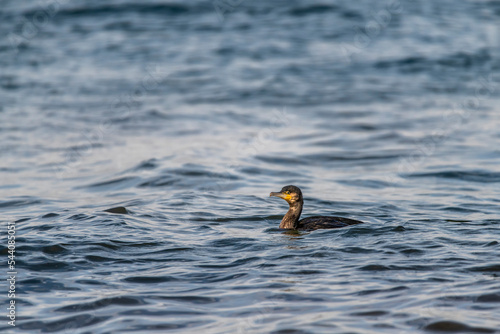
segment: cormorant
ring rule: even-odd
[[[322,229],[339,228],[362,223],[364,222],[351,219],[339,217],[317,216],[310,217],[299,220],[303,206],[303,198],[301,190],[297,187],[292,185],[289,185],[282,188],[280,192],[271,192],[270,196],[278,197],[283,199],[289,203],[289,210],[283,218],[278,228],[287,229],[292,229],[311,230]]]

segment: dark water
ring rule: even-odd
[[[7,284],[2,284],[2,332],[65,333],[337,333],[500,332],[500,5],[498,1],[231,1],[233,7],[207,1],[6,1],[0,11],[0,211],[2,223],[2,276],[7,273],[7,222],[16,225],[16,328],[7,325]],[[324,214],[361,219],[367,223],[350,228],[293,234],[277,229],[287,203],[267,196],[287,184],[300,185],[305,195],[304,216]],[[120,206],[128,208],[122,213],[110,213],[103,210]]]

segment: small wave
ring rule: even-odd
[[[314,4],[315,5],[311,5],[304,7],[296,7],[289,10],[289,14],[293,16],[304,16],[312,14],[322,14],[335,11],[338,10],[338,7],[334,5]]]
[[[59,214],[55,213],[49,213],[45,214],[40,218],[44,219],[55,218],[60,216]]]
[[[169,175],[162,175],[158,176],[152,177],[143,182],[137,185],[141,188],[148,187],[164,187],[173,185],[179,182],[180,180]]]
[[[176,15],[189,13],[191,9],[189,6],[182,4],[165,4],[143,3],[128,3],[124,4],[102,4],[98,6],[67,7],[62,9],[58,12],[58,16],[65,17],[78,17],[87,16],[110,15],[114,16],[129,13],[155,14],[158,15]],[[24,14],[28,16],[36,14],[36,10],[32,12],[27,12]]]
[[[425,331],[442,332],[447,332],[456,333],[460,332],[475,333],[495,333],[497,330],[481,327],[471,327],[465,324],[459,322],[451,321],[437,321],[427,325],[423,328]]]
[[[374,64],[374,67],[380,69],[396,68],[403,72],[414,73],[428,71],[438,66],[456,68],[469,68],[475,66],[483,66],[486,62],[491,61],[492,57],[487,49],[481,49],[473,53],[468,53],[460,52],[445,56],[445,57],[434,59],[426,57],[412,56],[399,59],[379,61]]]
[[[160,163],[157,159],[151,158],[153,159],[150,159],[143,161],[133,168],[133,171],[150,170],[151,170],[155,169],[159,167]]]
[[[373,310],[375,311],[368,311],[351,313],[350,315],[352,316],[367,317],[377,317],[384,316],[389,314],[389,312],[385,311],[377,310]]]
[[[393,187],[397,184],[378,180],[355,179],[351,180],[342,180],[338,182],[341,183],[352,186],[368,188],[377,189],[382,189],[390,187]]]
[[[301,165],[311,163],[311,161],[306,161],[302,159],[297,158],[285,157],[271,156],[257,155],[256,158],[258,160],[269,163],[276,164],[293,166],[294,165]]]
[[[240,266],[251,263],[255,261],[261,260],[261,258],[259,257],[248,257],[250,258],[239,259],[227,264],[201,264],[196,267],[205,268],[215,268],[219,269],[224,268],[231,268]]]
[[[29,266],[30,270],[40,272],[56,272],[73,271],[78,269],[73,266],[69,263],[61,261],[57,261],[50,259],[44,258],[43,260],[35,262],[36,261],[30,261]]]
[[[129,310],[118,313],[124,316],[144,316],[148,317],[155,316],[153,317],[172,316],[203,316],[205,313],[193,310],[174,310],[166,308],[163,310],[137,309]]]
[[[462,181],[474,182],[481,183],[493,183],[500,182],[500,173],[484,170],[469,171],[451,170],[443,171],[427,173],[414,173],[404,175],[408,178],[430,178],[434,177],[437,178],[454,179]]]
[[[369,265],[366,265],[359,268],[360,270],[367,271],[386,271],[391,270],[391,268],[383,265],[373,264]]]
[[[384,162],[388,163],[396,160],[400,158],[401,154],[397,153],[385,153],[381,152],[380,154],[368,154],[348,152],[345,152],[337,154],[312,154],[302,155],[301,158],[306,161],[311,161],[318,162],[316,161],[333,162],[331,161],[340,162],[355,162],[360,163],[364,162],[372,164]],[[373,162],[378,160],[378,162]]]
[[[220,302],[221,299],[218,297],[193,296],[190,295],[186,295],[182,296],[152,296],[150,297],[151,299],[172,301],[185,302],[192,304],[209,304],[216,303]]]
[[[250,247],[252,247],[257,240],[256,239],[248,238],[227,238],[223,239],[217,240],[210,242],[210,247],[219,248],[225,248],[240,249],[244,249]]]
[[[27,197],[22,197],[22,198],[3,201],[0,201],[0,208],[15,208],[29,206],[34,205],[38,205],[44,203],[44,201],[40,199]]]
[[[53,279],[48,277],[38,277],[34,278],[27,279],[19,281],[23,288],[23,292],[27,294],[34,293],[50,293],[58,290],[61,291],[79,291],[80,289],[69,286],[71,285],[64,284]]]
[[[130,213],[125,207],[119,206],[120,207],[115,207],[103,210],[104,211],[109,213],[120,214],[130,214]]]
[[[111,316],[97,316],[89,314],[81,314],[73,316],[54,321],[30,321],[21,323],[18,327],[22,330],[40,330],[43,332],[57,332],[63,330],[68,330],[88,327],[105,321],[111,318]]]
[[[489,303],[500,303],[500,293],[494,293],[490,294],[487,294],[481,295],[477,297],[476,302]]]
[[[404,291],[409,289],[408,287],[404,286],[399,286],[395,287],[386,289],[368,289],[360,291],[355,293],[357,295],[363,296],[375,294],[386,293],[392,293],[398,291]]]
[[[68,250],[64,247],[58,244],[53,245],[42,247],[42,250],[44,253],[53,255],[56,254],[60,254],[68,252]]]
[[[131,283],[150,284],[155,284],[167,282],[178,281],[178,279],[170,276],[131,276],[133,277],[128,277],[123,280],[123,281]]]
[[[114,190],[128,188],[134,185],[138,182],[139,178],[137,177],[130,176],[126,177],[123,177],[107,180],[100,182],[91,184],[85,187],[89,189],[96,190]]]
[[[122,296],[118,297],[104,298],[88,303],[81,303],[73,304],[61,307],[56,309],[55,312],[60,312],[69,313],[86,311],[95,310],[103,308],[114,305],[123,306],[133,306],[144,305],[148,304],[143,298],[128,296]]]
[[[75,214],[69,217],[68,219],[78,221],[82,221],[89,220],[94,218],[96,217],[92,215],[88,215],[86,214],[81,213],[79,214]]]
[[[121,258],[115,258],[102,256],[96,255],[88,255],[84,257],[87,260],[91,262],[99,263],[102,262],[112,262],[124,264],[129,264],[134,263],[134,261]]]
[[[483,266],[476,266],[468,268],[469,271],[476,272],[485,272],[485,273],[489,272],[493,273],[494,272],[500,272],[500,263],[496,264],[495,264]]]

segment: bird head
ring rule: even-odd
[[[278,197],[283,199],[289,203],[291,205],[302,201],[302,195],[301,190],[297,187],[292,185],[288,185],[288,186],[283,187],[280,192],[271,192],[270,195],[272,197]]]

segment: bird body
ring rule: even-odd
[[[300,188],[290,185],[282,188],[281,192],[271,192],[270,196],[282,198],[289,203],[289,209],[281,221],[279,228],[288,229],[312,230],[338,228],[359,224],[364,222],[351,219],[339,217],[321,216],[315,216],[306,218],[299,220],[303,206],[303,197]]]
[[[314,216],[302,219],[298,223],[298,229],[312,230],[315,229],[325,229],[346,227],[352,225],[363,223],[363,222],[351,219],[339,217],[321,216]]]

